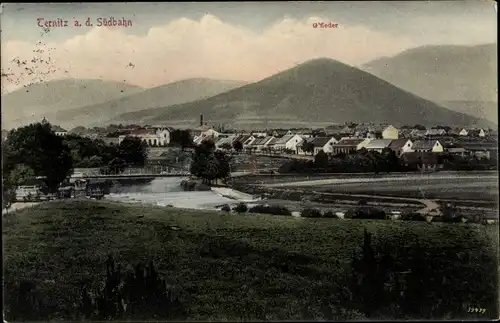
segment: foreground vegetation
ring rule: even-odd
[[[220,212],[197,211],[86,201],[59,201],[44,204],[3,218],[5,311],[6,320],[36,320],[98,318],[111,317],[133,319],[163,318],[197,320],[282,320],[315,319],[340,320],[372,318],[401,319],[497,318],[497,289],[498,228],[472,225],[364,220],[311,219],[253,214],[242,216]],[[135,286],[141,296],[141,286],[153,286],[169,313],[151,313],[139,302],[129,298],[131,312],[121,314],[102,310],[114,298],[116,281],[127,280],[124,286]],[[137,266],[135,274],[120,279],[115,264],[132,273],[131,267],[140,263],[149,268],[145,276]],[[16,310],[23,299],[37,299],[30,312]],[[164,279],[168,288],[160,288]]]

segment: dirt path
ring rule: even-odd
[[[417,211],[418,213],[425,214],[434,209],[439,209],[440,205],[433,200],[401,197],[385,196],[361,194],[333,193],[326,193],[322,192],[305,190],[297,189],[291,189],[296,192],[309,193],[321,195],[346,196],[350,197],[369,198],[381,200],[393,200],[391,201],[397,200],[409,202],[416,202],[421,204],[425,207]],[[279,188],[275,190],[285,190]]]

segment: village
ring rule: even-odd
[[[463,156],[474,156],[480,159],[489,159],[496,158],[498,133],[496,130],[479,128],[457,128],[452,125],[437,126],[427,128],[421,125],[396,127],[389,125],[359,124],[349,123],[313,129],[309,128],[301,129],[279,129],[244,131],[226,129],[219,125],[209,125],[200,114],[200,121],[199,126],[188,130],[195,145],[199,145],[203,140],[212,140],[215,144],[216,148],[222,150],[237,150],[252,154],[269,154],[308,158],[317,155],[320,150],[329,155],[346,154],[354,153],[362,149],[381,153],[384,148],[388,148],[394,151],[398,157],[404,156],[409,160],[413,160],[419,157],[429,162],[426,166],[432,168],[438,166],[436,156],[442,153],[446,153]],[[88,129],[80,136],[95,140],[101,140],[110,145],[118,145],[127,137],[138,137],[152,151],[161,151],[161,147],[172,147],[172,133],[175,129],[171,126],[133,125],[120,125],[112,127],[115,131],[106,132],[106,128],[96,129]],[[68,131],[54,124],[53,131],[59,136],[76,133],[72,130]],[[4,140],[7,134],[2,132]]]

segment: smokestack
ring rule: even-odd
[[[203,114],[200,114],[200,126],[203,126]]]

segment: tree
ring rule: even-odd
[[[323,169],[327,168],[329,163],[328,156],[323,150],[320,150],[316,155],[314,158],[314,166],[317,168]]]
[[[127,164],[137,166],[144,166],[147,155],[146,146],[139,138],[133,137],[126,137],[120,144],[118,148],[119,150],[119,154],[120,158],[124,160]]]
[[[182,147],[182,150],[186,149],[184,148],[192,147],[193,143],[193,139],[189,130],[183,130],[177,129],[173,131],[172,131],[170,135],[170,142],[175,145]]]
[[[309,153],[313,154],[314,152],[314,145],[313,143],[309,141],[305,141],[302,145],[302,149],[305,153]]]
[[[15,187],[23,184],[25,181],[36,177],[35,172],[32,168],[23,164],[16,164],[12,170],[9,174],[8,183],[13,187]]]
[[[398,171],[400,165],[399,160],[395,152],[391,149],[387,147],[382,150],[381,158],[382,156],[384,167],[387,172]]]
[[[234,141],[232,145],[233,145],[233,149],[235,149],[235,151],[240,152],[243,150],[243,145],[239,140],[235,140],[237,141]]]
[[[110,161],[107,166],[107,172],[111,173],[112,174],[118,174],[124,171],[127,166],[127,163],[122,159],[118,157],[116,157]]]
[[[43,176],[46,184],[50,192],[55,192],[58,188],[59,184],[67,178],[72,172],[73,162],[69,148],[64,143],[62,138],[55,135],[51,128],[50,124],[35,123],[24,127],[19,128],[11,132],[5,143],[5,147],[8,151],[4,156],[4,171],[5,175],[10,176],[10,172],[14,169],[16,164],[23,164],[33,170],[35,176]]]
[[[229,167],[229,158],[223,151],[215,151],[215,144],[210,139],[202,142],[199,146],[195,147],[195,150],[190,167],[191,174],[199,178],[203,179],[204,183],[209,184],[214,180],[228,177],[230,173]]]

